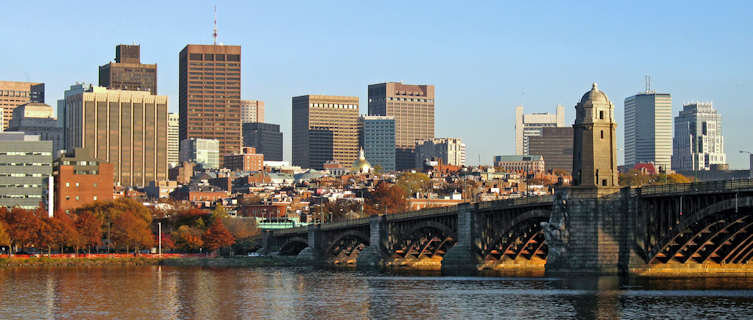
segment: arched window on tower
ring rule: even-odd
[[[602,120],[604,119],[604,111],[599,111],[599,119]]]

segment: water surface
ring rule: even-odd
[[[202,268],[146,266],[118,267],[62,268],[31,268],[0,270],[0,319],[262,319],[459,319],[491,319],[510,318],[533,319],[558,319],[671,318],[682,319],[705,318],[749,319],[753,316],[753,279],[711,279],[705,278],[620,281],[616,278],[517,278],[408,276],[298,268],[261,269],[257,268]]]

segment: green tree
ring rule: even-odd
[[[412,197],[417,193],[425,193],[431,190],[431,180],[426,174],[419,172],[402,172],[398,177],[397,185],[410,197]]]
[[[212,216],[215,218],[224,218],[228,217],[228,215],[224,207],[221,203],[218,202],[212,212]]]

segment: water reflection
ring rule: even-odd
[[[556,279],[550,278],[459,278],[413,275],[391,275],[345,271],[336,272],[303,268],[263,269],[226,268],[217,269],[155,267],[144,267],[52,268],[0,270],[0,319],[55,318],[87,319],[94,318],[151,319],[298,319],[495,318],[567,318],[590,319],[639,318],[748,318],[753,312],[753,279],[713,279],[705,278],[677,279],[622,280],[614,277]]]

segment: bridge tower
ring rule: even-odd
[[[594,82],[591,90],[584,94],[580,102],[575,106],[576,112],[576,119],[574,125],[573,154],[573,186],[619,187],[616,152],[616,124],[614,120],[614,106],[605,93],[598,89],[597,83]]]
[[[577,116],[574,124],[573,187],[557,190],[549,222],[542,223],[549,250],[546,265],[546,273],[567,273],[614,274],[622,272],[631,261],[631,252],[629,243],[631,220],[629,196],[629,189],[620,191],[618,177],[616,153],[616,124],[614,120],[614,106],[605,93],[598,89],[597,83],[593,83],[591,90],[585,93],[579,103],[575,105]]]

